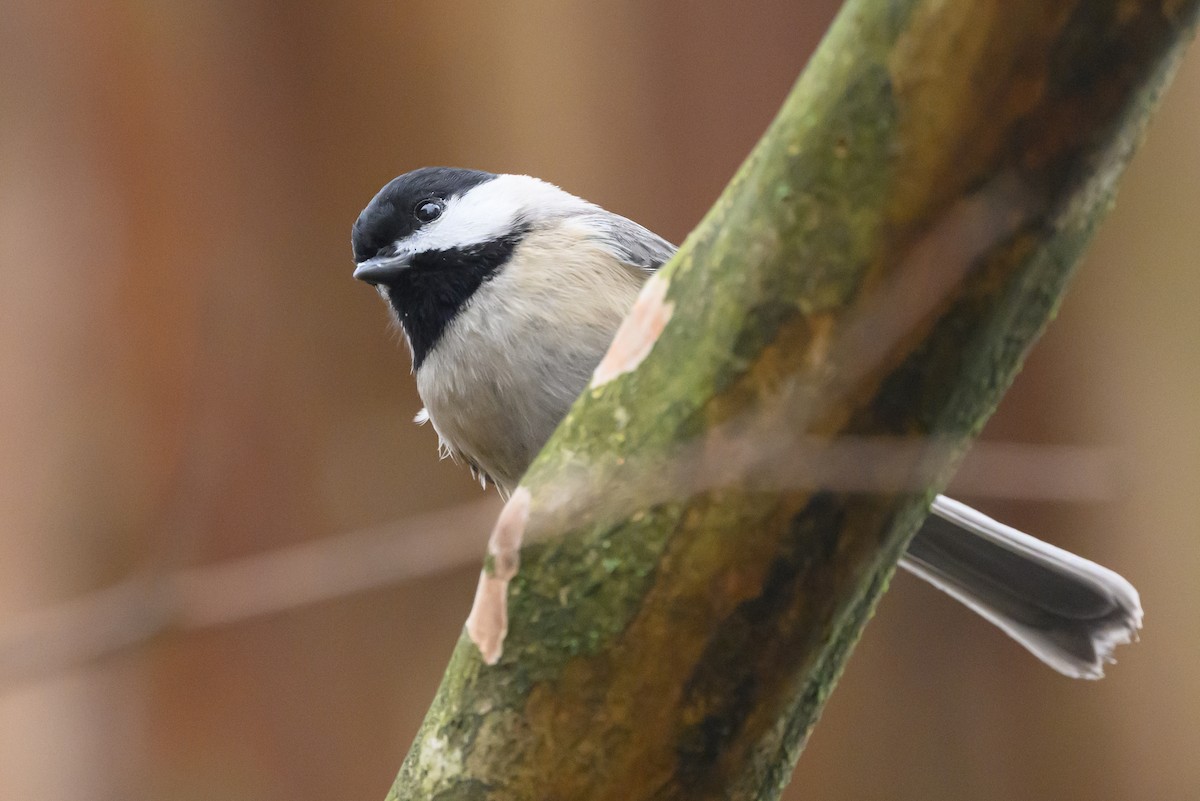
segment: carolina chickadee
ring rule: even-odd
[[[533,177],[431,166],[392,179],[369,203],[353,225],[354,276],[376,287],[407,339],[423,408],[416,420],[432,422],[444,452],[462,460],[508,495],[587,383],[646,278],[672,256],[676,247],[645,228]],[[1099,679],[1114,647],[1134,638],[1143,618],[1138,593],[1123,577],[1099,565],[1003,525],[958,502],[941,495],[899,565],[945,591],[1005,631],[1044,662],[1067,676]]]

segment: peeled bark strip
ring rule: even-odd
[[[489,666],[470,637],[462,637],[431,709],[389,799],[615,799],[775,799],[904,547],[1055,309],[1071,269],[1112,199],[1114,185],[1195,22],[1200,1],[850,0],[771,126],[716,205],[655,284],[671,311],[653,342],[623,344],[638,359],[604,374],[576,405],[522,483],[531,500],[518,565],[508,581],[501,657]],[[846,455],[877,454],[846,471]]]

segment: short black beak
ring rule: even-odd
[[[353,274],[354,278],[373,285],[387,284],[396,279],[401,273],[409,268],[409,259],[405,256],[377,256],[357,264]]]

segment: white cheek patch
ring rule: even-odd
[[[466,621],[467,634],[478,648],[485,663],[494,666],[501,657],[508,627],[507,598],[508,585],[519,569],[519,552],[529,518],[531,497],[529,490],[519,486],[499,515],[489,540],[488,552],[492,559],[492,572],[482,571],[472,609]]]
[[[665,300],[669,284],[659,271],[647,281],[632,309],[622,323],[611,345],[594,372],[590,387],[597,388],[626,373],[634,371],[650,353],[662,332],[673,315],[674,303]]]
[[[516,175],[500,175],[495,178],[472,188],[462,195],[449,200],[441,217],[423,227],[397,246],[410,254],[466,247],[492,241],[512,233],[517,220],[527,210],[562,209],[577,206],[587,208],[588,204],[553,185],[530,176]]]

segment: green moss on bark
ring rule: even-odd
[[[408,799],[775,799],[910,536],[1056,307],[1071,269],[1111,200],[1112,188],[1196,19],[1199,2],[850,0],[772,125],[720,199],[664,272],[674,316],[639,368],[584,394],[523,481],[533,500],[519,572],[508,587],[509,629],[499,664],[486,666],[466,635],[389,797]],[[862,441],[915,445],[916,459],[863,467],[878,484],[862,488],[788,471],[789,462],[823,464],[822,444]]]

